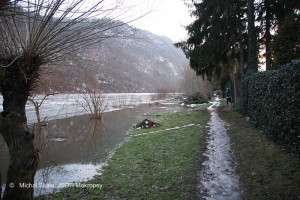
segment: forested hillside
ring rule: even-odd
[[[40,85],[36,90],[37,93],[44,93],[50,90],[61,93],[70,92],[84,92],[86,84],[95,77],[104,92],[155,92],[161,89],[166,89],[171,92],[175,92],[179,90],[179,81],[182,77],[183,71],[188,62],[181,49],[175,48],[172,42],[169,38],[158,36],[146,31],[140,30],[136,30],[131,36],[124,38],[119,37],[108,39],[91,47],[83,49],[75,53],[73,57],[69,58],[65,65],[55,66],[51,69],[43,72],[40,81]],[[121,27],[124,29],[129,28],[129,26]]]

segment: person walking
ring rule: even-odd
[[[226,99],[227,105],[228,107],[228,103],[229,101],[231,105],[232,104],[231,99],[231,92],[230,88],[227,88],[226,93]]]

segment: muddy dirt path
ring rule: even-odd
[[[238,177],[235,173],[234,168],[234,162],[233,157],[230,150],[230,144],[229,139],[226,133],[226,125],[225,121],[221,120],[217,112],[215,107],[219,104],[219,100],[220,99],[216,98],[212,105],[208,109],[211,115],[209,123],[208,122],[209,131],[207,139],[207,149],[204,155],[207,159],[203,164],[202,170],[197,173],[197,178],[198,182],[197,189],[197,199],[218,200],[235,200],[239,199],[240,195],[239,181]]]

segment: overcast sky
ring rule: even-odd
[[[163,35],[169,37],[173,42],[177,42],[182,40],[187,39],[187,33],[184,27],[192,22],[192,20],[189,15],[188,9],[183,0],[131,0],[132,4],[136,5],[133,14],[137,16],[150,11],[150,13],[134,22],[131,25],[141,29],[147,30],[155,34],[159,35]]]

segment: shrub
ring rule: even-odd
[[[182,103],[189,104],[199,104],[208,103],[208,102],[207,98],[203,96],[200,92],[196,92],[196,93],[189,95],[185,101]]]
[[[235,108],[244,115],[249,117],[252,124],[261,129],[263,129],[267,136],[279,144],[284,145],[289,150],[300,153],[300,61],[296,60],[278,70],[269,71],[256,73],[243,79],[241,87],[241,100]]]

